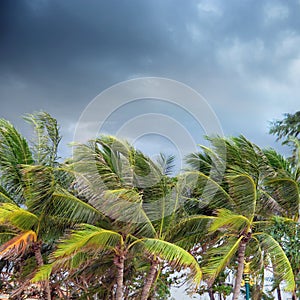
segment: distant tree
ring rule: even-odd
[[[297,111],[297,112],[293,114],[287,113],[284,114],[284,118],[281,120],[276,120],[272,122],[271,121],[271,126],[269,132],[269,133],[274,135],[277,136],[277,140],[283,140],[282,144],[286,144],[290,141],[289,140],[290,137],[294,137],[299,139],[300,129],[300,111]]]

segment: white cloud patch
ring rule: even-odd
[[[274,22],[276,22],[287,19],[289,15],[289,8],[286,6],[282,4],[274,2],[269,2],[269,3],[265,5],[264,10],[265,22],[266,24],[270,24]]]
[[[265,57],[265,51],[264,42],[259,39],[252,41],[242,41],[237,38],[233,39],[234,40],[229,40],[227,44],[217,50],[216,55],[217,60],[223,68],[237,73],[240,75],[245,75],[250,67],[254,64],[259,64]]]
[[[275,54],[278,58],[288,58],[293,57],[299,55],[300,43],[300,35],[299,35],[294,31],[289,30],[285,30],[279,35],[278,42],[276,49]]]
[[[203,0],[199,2],[197,6],[199,14],[206,13],[212,14],[217,16],[221,16],[222,15],[222,11],[220,6],[218,5],[216,1],[210,0]]]

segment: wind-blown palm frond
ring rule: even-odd
[[[270,257],[270,262],[272,265],[275,275],[276,273],[276,278],[280,281],[284,281],[286,285],[285,289],[288,291],[294,291],[295,287],[295,281],[292,268],[289,261],[284,252],[277,241],[269,235],[264,233],[256,233],[252,235],[254,236],[260,241],[261,247]]]
[[[7,242],[0,246],[0,259],[11,259],[16,258],[23,255],[26,250],[31,244],[37,240],[37,237],[35,232],[31,230],[27,231],[25,231],[11,239]]]
[[[0,187],[0,203],[7,203],[16,204],[14,200],[10,197],[9,193],[1,186]]]
[[[207,253],[208,259],[206,263],[202,269],[204,274],[208,277],[211,282],[213,282],[220,272],[225,269],[225,268],[229,263],[231,259],[237,251],[240,243],[243,237],[235,238],[237,237],[230,237],[220,242],[222,243],[218,246],[210,248]]]
[[[286,159],[274,149],[266,149],[264,150],[263,151],[265,156],[267,157],[269,165],[273,168],[276,173],[282,177],[284,177],[288,174],[292,174],[292,167],[289,161]]]
[[[156,231],[151,221],[151,219],[144,209],[142,195],[133,189],[119,189],[117,190],[112,190],[104,192],[103,199],[100,206],[98,203],[98,208],[111,218],[114,220],[119,221],[126,223],[131,232],[136,232],[136,234],[149,237],[155,237]]]
[[[250,226],[251,222],[247,218],[242,215],[238,215],[229,210],[225,209],[221,209],[217,210],[217,217],[213,219],[208,231],[213,232],[221,229],[225,229],[229,227],[232,231],[232,229],[236,230],[236,232],[240,232],[241,231],[246,227]]]
[[[57,121],[46,112],[38,112],[31,114],[27,114],[24,118],[26,121],[33,125],[35,130],[36,136],[36,141],[33,142],[33,151],[36,164],[43,165],[53,166],[58,159],[57,154],[58,146],[61,139],[58,126]]]
[[[271,194],[277,203],[283,208],[284,214],[288,217],[298,220],[299,216],[300,200],[300,192],[298,184],[296,181],[290,178],[274,178],[266,181],[266,185],[269,190],[269,194]]]
[[[110,230],[106,230],[101,228],[86,224],[82,224],[78,230],[74,230],[71,234],[69,238],[64,239],[58,244],[57,249],[52,255],[53,258],[58,258],[75,254],[79,251],[91,251],[96,252],[100,249],[104,249],[113,250],[118,245],[123,244],[123,240],[122,236],[118,233]]]
[[[54,216],[59,216],[64,218],[69,219],[73,222],[81,223],[84,222],[91,223],[100,218],[103,217],[102,213],[88,203],[80,199],[61,187],[58,187],[53,193],[51,199],[47,204],[46,208],[49,213]]]
[[[245,216],[249,218],[253,218],[255,212],[257,195],[256,194],[256,186],[252,178],[248,175],[242,174],[244,175],[228,176],[226,178],[229,185],[229,193],[231,197],[235,203],[235,210],[240,214]]]
[[[51,264],[47,264],[40,266],[38,270],[34,275],[34,276],[31,280],[32,283],[35,283],[47,280],[50,278],[51,273],[53,269],[53,265]]]
[[[172,242],[181,247],[187,250],[192,249],[194,245],[198,244],[208,233],[209,224],[216,218],[214,217],[202,215],[194,215],[181,218],[177,224],[171,228],[166,237],[167,240],[172,240]]]
[[[175,166],[174,160],[175,162],[175,156],[173,155],[168,155],[161,153],[160,152],[159,158],[158,156],[157,162],[159,166],[161,169],[162,174],[169,176],[172,174]]]
[[[200,172],[193,171],[185,172],[182,176],[185,181],[185,187],[188,193],[194,197],[199,199],[198,207],[201,208],[208,206],[212,209],[222,208],[228,208],[228,209],[232,208],[235,204],[230,196],[225,189],[214,180],[208,176]]]
[[[28,145],[26,141],[10,122],[0,118],[0,158],[1,180],[3,186],[9,194],[13,194],[17,203],[24,203],[22,196],[24,184],[22,180],[22,176],[21,172],[22,168],[21,166],[31,164],[33,163],[33,159]]]
[[[180,247],[171,243],[162,240],[154,239],[143,239],[142,243],[146,250],[150,252],[151,254],[155,254],[175,267],[186,267],[190,268],[193,282],[195,283],[196,287],[198,287],[200,283],[202,276],[202,272],[198,263],[194,257],[191,254]]]
[[[8,203],[4,203],[0,205],[0,223],[4,225],[10,224],[20,230],[27,230],[32,229],[37,227],[39,221],[38,217],[25,209],[20,208],[16,205]]]

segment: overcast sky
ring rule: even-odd
[[[251,140],[261,146],[274,146],[274,137],[268,135],[268,121],[279,118],[286,112],[293,113],[299,109],[300,73],[300,1],[252,1],[240,0],[220,1],[132,0],[128,1],[40,0],[1,0],[0,5],[0,93],[1,108],[0,116],[8,119],[25,132],[20,116],[38,110],[44,110],[56,117],[61,125],[64,145],[72,140],[75,127],[81,115],[92,100],[100,93],[113,85],[126,80],[147,76],[164,77],[184,83],[201,94],[218,120],[225,135],[243,134]],[[160,113],[167,122],[171,117],[192,136],[195,143],[202,143],[202,136],[207,130],[198,128],[184,111],[169,103],[144,99],[130,103],[116,110],[112,101],[112,115],[109,120],[104,120],[107,132],[114,133],[136,117]],[[140,127],[143,134],[135,143],[150,154],[172,148],[185,147],[172,139],[172,124],[162,123],[170,132],[159,133],[146,120]],[[178,138],[187,133],[178,129]],[[102,99],[100,104],[110,104],[109,100]],[[130,125],[123,134],[130,136]]]

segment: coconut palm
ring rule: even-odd
[[[299,258],[297,246],[297,241],[299,234],[298,224],[299,218],[299,206],[297,201],[290,201],[291,197],[288,195],[294,195],[293,199],[299,199],[300,190],[299,189],[300,178],[299,157],[299,141],[294,139],[295,149],[294,162],[292,165],[289,160],[285,158],[272,149],[269,149],[264,152],[267,158],[269,163],[276,172],[276,178],[270,180],[271,188],[273,191],[274,197],[279,204],[282,211],[295,221],[293,222],[288,220],[277,218],[270,231],[272,235],[282,246],[286,253],[293,268],[295,278],[299,277]],[[296,288],[292,296],[293,299],[296,299],[296,290],[300,289],[296,287]],[[280,294],[279,284],[277,282],[277,292]],[[296,280],[297,285],[300,283]]]
[[[204,148],[204,154],[190,156],[194,165],[198,162],[198,166],[206,166],[205,173],[199,172],[199,178],[208,178],[205,182],[200,184],[193,196],[199,200],[198,210],[202,215],[206,211],[211,215],[212,221],[209,227],[210,233],[218,234],[219,240],[205,253],[208,257],[206,261],[207,265],[203,269],[211,283],[221,271],[227,266],[232,259],[237,258],[237,268],[233,299],[238,299],[245,259],[252,259],[252,269],[256,270],[255,266],[261,265],[253,263],[268,259],[280,281],[286,280],[288,290],[293,289],[295,284],[290,264],[283,250],[280,246],[268,232],[268,227],[272,224],[274,214],[291,218],[298,214],[299,202],[299,195],[295,185],[282,178],[278,178],[276,171],[270,164],[267,157],[260,148],[242,137],[227,139],[217,137],[211,139],[213,149]],[[224,178],[220,181],[215,171],[212,176],[207,177],[208,167],[207,162],[211,162],[211,166],[223,164]],[[253,248],[256,252],[250,252]],[[214,181],[213,176],[218,179]]]
[[[104,136],[85,145],[78,145],[75,150],[73,161],[70,165],[73,169],[76,179],[74,183],[76,187],[78,194],[109,218],[110,228],[101,227],[97,229],[118,238],[118,244],[112,245],[110,249],[115,249],[116,254],[113,261],[118,271],[117,293],[118,298],[122,290],[122,286],[124,269],[124,262],[130,253],[129,249],[135,249],[141,247],[146,250],[147,256],[150,266],[140,295],[141,299],[147,299],[154,282],[160,272],[160,267],[166,262],[175,268],[179,267],[190,266],[194,272],[196,283],[201,279],[201,272],[195,259],[181,247],[173,244],[171,232],[179,217],[180,199],[179,189],[182,189],[183,182],[177,183],[172,179],[163,174],[162,170],[168,170],[173,159],[161,159],[164,163],[162,168],[140,152],[127,143],[110,136]],[[107,251],[108,244],[101,242],[103,251]],[[75,232],[67,242],[76,243],[73,237]],[[43,269],[37,278],[43,278]],[[81,249],[85,250],[87,246],[83,244]],[[96,251],[100,247],[94,247]]]
[[[0,246],[0,258],[14,261],[17,257],[21,257],[31,249],[34,253],[37,266],[41,266],[45,263],[42,254],[42,248],[45,243],[51,244],[63,232],[64,228],[71,225],[82,212],[81,216],[77,221],[87,221],[99,213],[81,200],[72,195],[64,186],[66,174],[58,163],[57,150],[60,138],[57,122],[48,113],[40,112],[25,117],[34,127],[37,139],[30,144],[7,120],[0,120],[0,164],[1,180],[0,199],[2,203],[0,207],[0,224],[6,227],[5,236],[12,237]],[[45,297],[51,300],[49,282],[45,281]],[[14,294],[21,293],[28,281],[27,279]]]

